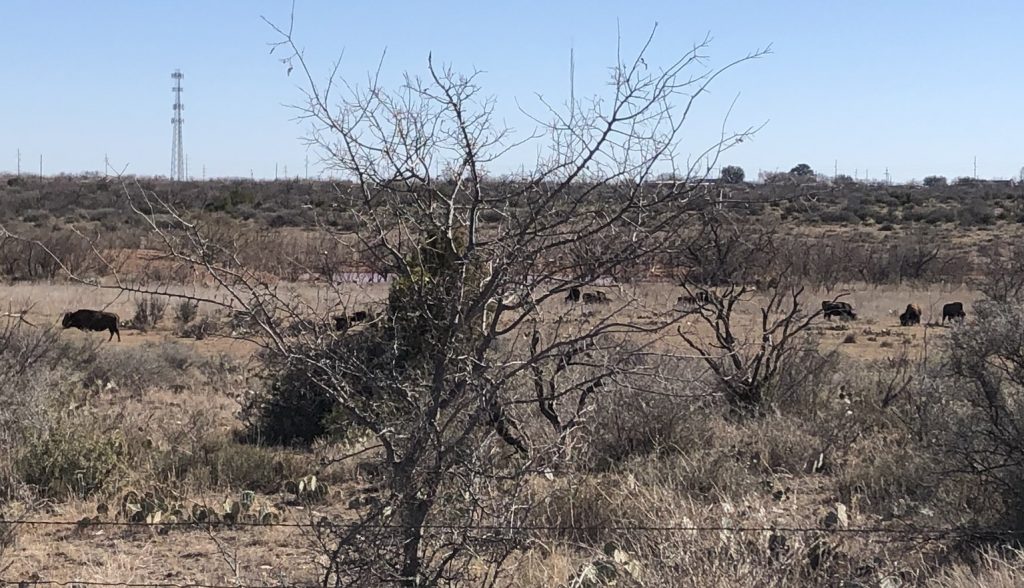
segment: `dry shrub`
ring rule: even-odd
[[[953,329],[949,344],[949,366],[957,384],[946,389],[949,396],[930,398],[940,407],[933,415],[931,434],[946,454],[947,467],[976,482],[978,492],[977,503],[973,509],[981,524],[1008,525],[1012,528],[1020,528],[1024,518],[1024,438],[1024,426],[1024,306],[986,302],[975,304],[976,321]]]
[[[186,323],[181,323],[175,331],[176,336],[187,338],[191,338],[197,340],[203,340],[210,336],[219,334],[222,329],[222,321],[218,316],[205,314],[196,319]]]
[[[182,326],[188,325],[190,323],[198,316],[198,303],[187,299],[185,300],[181,300],[175,307],[175,319],[178,324]]]
[[[155,388],[183,385],[191,378],[197,378],[188,368],[196,367],[201,373],[207,362],[193,350],[177,342],[149,343],[129,348],[121,347],[85,348],[79,367],[82,373],[82,383],[89,387],[115,387],[122,392],[133,395],[140,394]]]
[[[936,588],[959,588],[965,586],[971,586],[977,588],[1014,588],[1024,585],[1024,552],[1018,549],[986,549],[981,551],[976,562],[959,562],[942,571],[927,584]]]
[[[878,434],[860,440],[844,451],[845,456],[837,474],[835,484],[840,501],[846,504],[856,504],[859,510],[887,517],[918,519],[929,513],[936,513],[938,485],[936,478],[938,466],[931,453],[924,447],[914,444],[904,435],[895,434],[886,435]]]
[[[167,301],[160,297],[154,296],[137,299],[135,313],[130,322],[131,327],[142,331],[146,331],[155,327],[162,319],[167,306]]]
[[[556,555],[557,567],[575,571],[601,557],[599,552],[612,542],[638,565],[638,586],[736,586],[851,585],[842,582],[877,583],[900,568],[903,559],[919,546],[876,544],[866,537],[770,530],[774,527],[816,527],[818,511],[812,508],[780,511],[775,504],[752,494],[736,499],[723,497],[715,503],[694,503],[685,492],[686,483],[677,482],[678,462],[648,460],[627,474],[558,479],[546,487],[534,488],[545,496],[533,512],[537,525],[546,528],[534,537],[535,544]],[[757,531],[729,531],[734,527],[753,528]]]
[[[188,449],[172,445],[157,450],[149,457],[153,478],[164,483],[170,482],[195,488],[212,489],[227,491],[241,489],[267,493],[278,492],[287,481],[297,479],[314,472],[314,466],[308,456],[284,452],[280,450],[249,444],[241,444],[222,433],[207,435],[195,441]]]
[[[61,365],[74,355],[72,348],[60,342],[55,331],[48,329],[30,329],[13,319],[0,323],[0,502],[17,493],[21,484],[22,473],[17,465],[30,445],[30,439],[37,438],[51,427],[70,394],[69,376]]]
[[[700,401],[684,391],[670,392],[664,387],[659,394],[652,394],[632,389],[618,389],[598,397],[596,410],[587,432],[587,456],[583,462],[600,471],[612,469],[617,464],[635,457],[678,452],[681,447],[690,447],[694,441],[702,442],[703,428],[697,424],[693,414],[700,406]]]

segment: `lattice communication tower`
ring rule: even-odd
[[[181,82],[184,76],[178,69],[171,76],[175,83],[172,88],[175,98],[173,106],[172,129],[171,177],[174,181],[181,181],[185,179],[185,159],[182,139],[183,113],[184,107],[181,100],[182,87]]]

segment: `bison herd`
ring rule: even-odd
[[[833,316],[848,320],[856,319],[857,315],[849,303],[838,301],[822,301],[821,305],[824,317],[830,320]],[[948,320],[962,322],[966,316],[962,302],[953,302],[943,305],[941,323],[945,324]],[[911,303],[906,308],[898,317],[901,326],[912,326],[920,324],[923,313],[919,305]]]
[[[116,336],[120,342],[119,319],[117,315],[109,312],[86,309],[80,309],[63,315],[62,322],[63,329],[74,328],[84,331],[110,331],[109,342]],[[829,321],[834,317],[844,320],[857,320],[857,314],[850,303],[836,300],[821,302],[822,315]],[[374,313],[361,309],[351,314],[333,316],[335,331],[345,331],[355,324],[370,322],[377,318]],[[585,304],[608,304],[610,300],[606,293],[600,291],[582,292],[580,288],[574,287],[568,291],[565,301],[572,303],[581,302]],[[954,302],[943,305],[941,323],[952,322],[962,322],[966,316],[962,302]],[[898,316],[901,326],[912,326],[920,324],[922,316],[922,308],[912,303]],[[679,296],[676,305],[698,306],[711,303],[713,299],[712,295],[705,291],[699,291],[692,295]]]
[[[581,302],[585,304],[606,304],[611,302],[606,293],[600,291],[588,292],[582,292],[580,288],[576,287],[572,287],[568,292],[565,300],[572,303]]]

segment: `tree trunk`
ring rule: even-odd
[[[401,531],[403,556],[400,574],[400,585],[405,587],[416,588],[420,586],[420,574],[422,563],[420,555],[420,548],[422,541],[422,529],[430,507],[429,500],[418,498],[412,498],[404,506],[406,511],[402,519],[402,527]]]

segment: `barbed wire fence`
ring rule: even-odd
[[[423,526],[424,531],[489,531],[510,536],[541,532],[578,533],[675,533],[762,534],[783,535],[788,534],[846,536],[877,536],[889,541],[936,542],[970,539],[1008,540],[1024,538],[1024,529],[960,526],[845,527],[836,525],[820,526],[764,525],[568,525],[532,525],[428,524]],[[391,529],[400,530],[402,526],[374,523],[336,522],[322,516],[317,522],[171,521],[155,523],[120,521],[72,520],[19,519],[0,518],[0,525],[17,526],[72,527],[78,529],[93,527],[107,527],[155,530],[177,528],[210,530],[215,529],[292,528],[314,529],[318,527],[327,527],[335,529],[360,528],[381,530]],[[20,579],[0,577],[0,587],[13,586],[28,588],[33,586],[92,587],[105,586],[119,588],[293,588],[307,585],[302,583],[282,584],[223,584],[201,583],[89,581],[47,579],[36,576]]]

